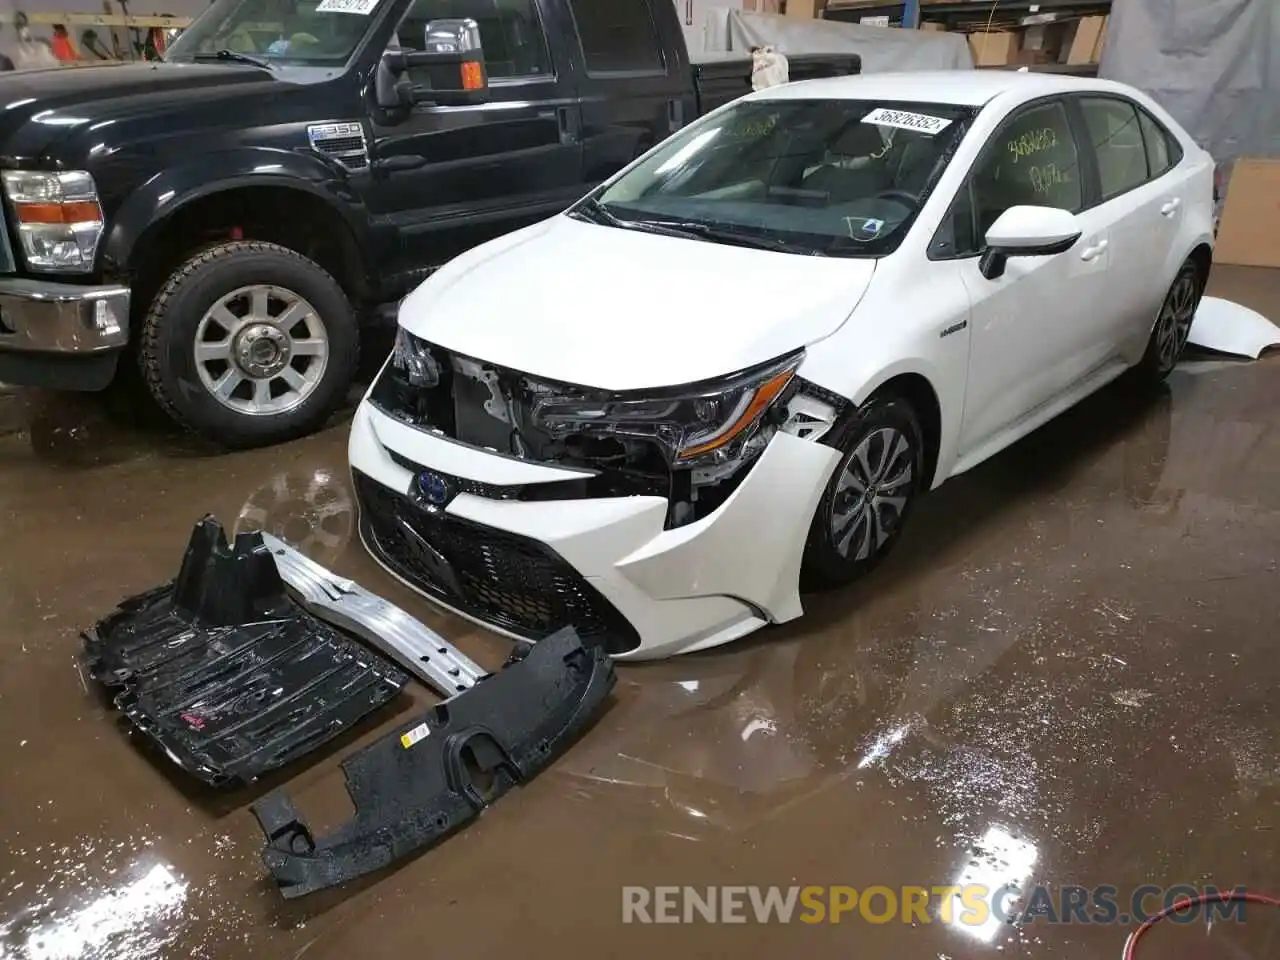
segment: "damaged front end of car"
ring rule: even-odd
[[[614,392],[552,381],[466,357],[429,343],[400,327],[393,353],[371,390],[368,400],[385,414],[416,428],[497,454],[581,472],[577,479],[515,487],[490,487],[462,481],[462,489],[495,499],[556,500],[652,495],[668,500],[666,529],[675,529],[707,517],[728,499],[779,429],[813,440],[834,422],[843,402],[804,382],[796,373],[805,355],[801,349],[765,364],[701,383],[641,391]],[[399,459],[406,468],[417,471],[420,466]]]

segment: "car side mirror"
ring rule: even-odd
[[[1075,215],[1064,209],[1044,206],[1018,205],[1006,209],[989,228],[985,237],[986,246],[979,264],[983,277],[994,280],[1003,274],[1007,261],[1011,257],[1051,256],[1067,251],[1078,241],[1083,232]]]
[[[474,19],[439,19],[426,23],[422,51],[389,48],[380,63],[377,95],[380,106],[391,108],[423,104],[452,106],[483,103],[489,100],[488,79],[479,27]],[[411,69],[415,73],[411,80],[408,75]]]

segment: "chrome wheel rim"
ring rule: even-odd
[[[329,349],[326,327],[312,304],[298,294],[281,286],[257,284],[239,288],[224,296],[204,314],[197,328],[194,347],[195,365],[202,384],[220,404],[239,413],[252,416],[278,415],[296,408],[315,392],[321,381],[328,363]]]
[[[1196,279],[1189,275],[1182,275],[1175,283],[1166,298],[1157,321],[1156,332],[1156,351],[1161,370],[1168,370],[1175,366],[1188,340],[1196,305]]]
[[[834,492],[830,529],[833,543],[841,557],[863,561],[875,554],[899,527],[909,498],[914,477],[914,455],[911,443],[901,431],[885,426],[870,433],[860,441],[846,462]]]

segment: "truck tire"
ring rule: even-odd
[[[225,448],[248,448],[275,444],[302,436],[319,428],[345,397],[358,364],[359,328],[351,305],[338,282],[317,264],[289,248],[260,241],[232,241],[205,249],[181,265],[159,289],[142,324],[138,342],[138,365],[150,392],[163,410],[181,425]]]

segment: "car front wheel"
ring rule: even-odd
[[[810,527],[802,570],[802,588],[819,589],[842,586],[865,574],[889,553],[896,542],[923,484],[924,446],[918,419],[905,399],[889,398],[871,400],[838,428],[829,441],[844,453],[826,488]]]
[[[226,448],[244,448],[268,445],[299,437],[321,426],[347,394],[358,361],[359,333],[353,310],[340,285],[316,263],[285,247],[257,241],[234,241],[205,250],[179,267],[158,292],[142,325],[138,352],[141,370],[153,397],[174,420]]]

